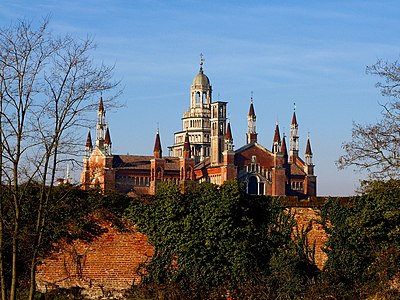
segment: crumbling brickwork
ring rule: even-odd
[[[60,242],[57,246],[59,250],[50,254],[38,267],[37,272],[37,289],[42,292],[57,288],[65,288],[78,287],[82,288],[84,294],[94,298],[121,295],[123,291],[139,280],[139,276],[135,272],[139,264],[146,261],[153,256],[154,247],[148,243],[146,236],[136,231],[132,225],[128,225],[122,232],[113,226],[110,222],[97,220],[96,223],[101,226],[104,232],[99,236],[91,241],[77,240],[71,243]]]

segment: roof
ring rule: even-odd
[[[307,174],[296,164],[291,164],[290,167],[290,171],[291,175],[299,175],[304,176]]]
[[[194,78],[192,82],[192,86],[196,86],[200,85],[203,86],[210,86],[210,82],[208,77],[204,74],[202,67],[199,72]]]
[[[122,169],[146,169],[150,170],[151,166],[151,160],[155,158],[152,156],[128,155],[113,155],[113,168]],[[165,170],[180,170],[179,163],[179,157],[164,157],[165,163]]]

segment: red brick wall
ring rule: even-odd
[[[323,266],[327,259],[326,253],[322,251],[323,244],[328,240],[328,236],[325,232],[321,225],[317,222],[320,218],[318,210],[313,208],[301,207],[294,207],[289,209],[294,213],[295,220],[297,221],[297,225],[300,232],[304,229],[308,229],[308,243],[311,248],[315,242],[315,261],[318,268],[322,269]],[[296,228],[294,230],[296,233]]]
[[[153,255],[154,247],[147,242],[146,236],[134,230],[134,226],[130,225],[127,226],[127,231],[121,232],[106,221],[96,220],[96,223],[102,227],[106,232],[97,238],[90,242],[78,240],[69,245],[64,242],[60,242],[58,251],[49,254],[38,267],[37,272],[37,286],[38,290],[44,292],[47,290],[59,287],[61,288],[80,287],[85,289],[84,293],[93,297],[107,296],[112,294],[117,295],[132,285],[133,281],[138,282],[139,276],[134,272],[139,263],[146,261]]]
[[[154,251],[153,246],[148,243],[146,236],[136,231],[132,225],[128,225],[126,231],[122,232],[115,228],[108,221],[96,220],[97,224],[101,226],[105,231],[102,235],[90,242],[77,240],[70,244],[62,242],[58,243],[59,250],[48,255],[37,268],[37,289],[43,292],[58,287],[63,288],[80,287],[84,289],[84,293],[93,297],[120,295],[123,291],[131,286],[133,282],[138,283],[139,277],[135,272],[139,263],[146,261],[151,258]],[[299,229],[309,228],[308,240],[311,247],[315,240],[316,246],[315,260],[318,267],[322,268],[327,258],[322,249],[324,243],[328,238],[321,226],[316,222],[319,218],[317,209],[304,207],[293,207],[289,209],[295,214]]]

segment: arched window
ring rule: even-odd
[[[203,104],[206,104],[207,95],[206,92],[203,92]]]
[[[200,92],[197,92],[196,95],[196,104],[199,103],[200,103],[200,95],[201,97]]]

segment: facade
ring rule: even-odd
[[[99,104],[95,143],[93,146],[90,131],[87,138],[83,172],[81,176],[81,184],[83,189],[99,186],[102,190],[116,190],[123,193],[144,194],[155,194],[158,182],[171,181],[184,187],[188,184],[207,182],[222,184],[225,180],[236,179],[243,184],[249,194],[280,196],[297,196],[301,198],[316,196],[316,178],[314,172],[313,156],[309,137],[306,146],[304,160],[299,157],[299,142],[297,117],[294,110],[290,129],[289,154],[286,143],[286,138],[280,134],[278,123],[276,123],[272,149],[268,149],[257,143],[256,116],[252,98],[248,115],[248,127],[246,135],[246,144],[234,151],[230,120],[227,119],[227,102],[221,101],[212,102],[212,87],[209,79],[203,72],[203,60],[201,60],[199,73],[195,76],[191,85],[189,110],[183,113],[182,130],[174,134],[174,144],[169,148],[171,156],[163,156],[159,132],[157,131],[152,156],[124,155],[112,154],[110,132],[105,120],[105,111],[102,98]]]

